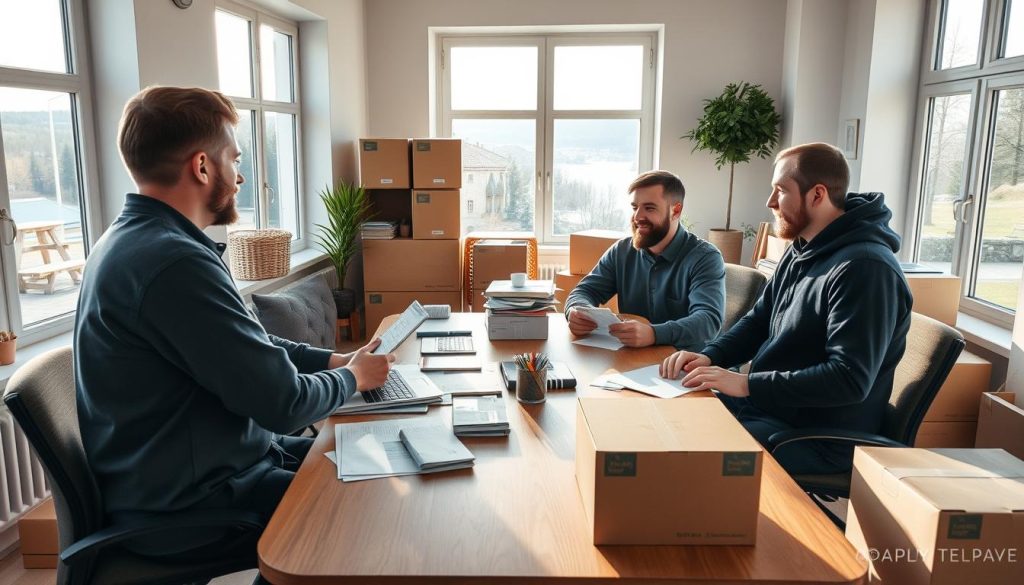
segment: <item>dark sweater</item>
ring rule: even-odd
[[[325,370],[332,352],[270,337],[247,310],[220,256],[219,246],[180,213],[156,199],[130,193],[121,214],[92,251],[85,268],[78,307],[74,343],[78,414],[83,444],[109,514],[178,510],[187,508],[222,490],[244,491],[271,468],[267,453],[274,433],[288,433],[327,416],[355,391],[355,379],[347,369]]]
[[[796,241],[781,260],[776,271],[754,308],[728,331],[702,350],[716,366],[731,367],[752,360],[749,378],[750,401],[756,407],[796,427],[816,426],[878,432],[891,391],[895,367],[904,353],[913,298],[895,256],[901,238],[887,226],[891,216],[881,193],[848,194],[845,212],[809,242]]]

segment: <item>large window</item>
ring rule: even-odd
[[[85,146],[85,137],[92,135],[89,113],[88,78],[85,60],[81,0],[40,0],[33,2],[0,0],[0,244],[0,262],[3,284],[0,328],[14,329],[26,343],[70,329],[77,302],[82,271],[89,250],[87,200],[94,190],[86,179],[95,176],[92,149]]]
[[[961,310],[996,323],[1011,324],[1015,312],[1024,262],[1024,44],[1024,2],[1011,0],[935,0],[930,3],[930,41],[925,48],[917,142],[918,172],[916,176],[917,212],[914,218],[915,256],[918,261],[963,277]]]
[[[630,210],[626,187],[638,173],[651,168],[653,157],[655,64],[654,59],[655,33],[627,35],[440,36],[438,77],[440,112],[438,134],[463,139],[462,231],[534,231],[543,242],[564,242],[573,231],[591,228],[627,230]]]
[[[218,2],[216,27],[220,89],[234,100],[242,118],[236,132],[242,153],[242,174],[247,178],[238,195],[239,221],[228,230],[274,227],[290,231],[301,246],[304,239],[301,229],[300,121],[297,75],[297,29],[296,25],[232,3]]]

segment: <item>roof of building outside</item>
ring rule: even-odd
[[[504,171],[512,164],[508,158],[486,149],[479,145],[464,141],[462,146],[463,152],[463,167],[465,171],[476,170],[491,170]]]

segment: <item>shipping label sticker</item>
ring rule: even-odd
[[[754,476],[756,465],[756,453],[748,452],[729,452],[723,453],[722,476]]]
[[[604,458],[604,476],[609,477],[635,477],[637,473],[637,457],[636,453],[605,453]]]

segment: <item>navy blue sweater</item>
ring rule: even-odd
[[[287,433],[327,416],[355,391],[355,379],[347,369],[325,370],[331,352],[270,337],[247,310],[221,257],[217,244],[177,211],[153,198],[129,194],[121,214],[92,251],[85,268],[78,306],[74,345],[78,414],[84,448],[99,484],[107,514],[170,511],[187,508],[222,490],[243,491],[271,468],[268,452],[274,433]]]
[[[899,249],[900,237],[887,226],[891,216],[881,193],[851,194],[847,196],[846,211],[809,242],[796,241],[786,253],[755,307],[727,332],[710,343],[702,352],[716,365],[729,368],[752,360],[749,378],[750,401],[760,409],[796,427],[821,426],[878,433],[891,391],[895,367],[904,353],[913,298],[894,254]]]

